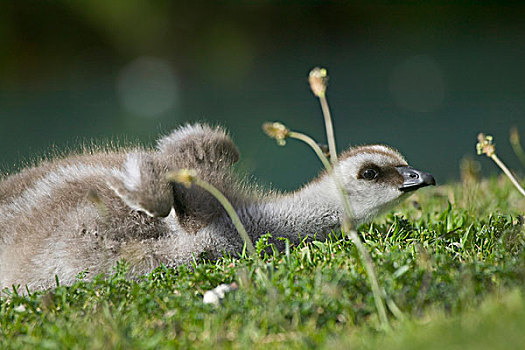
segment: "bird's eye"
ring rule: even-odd
[[[377,170],[373,169],[367,169],[362,173],[362,177],[367,180],[371,180],[375,179],[378,175],[379,174]]]

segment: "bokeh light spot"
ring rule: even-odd
[[[145,117],[157,117],[175,107],[178,100],[178,88],[175,75],[169,64],[164,60],[152,57],[139,57],[122,68],[117,78],[117,90],[121,105],[129,112],[135,115]]]

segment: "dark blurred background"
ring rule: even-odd
[[[473,2],[409,2],[403,5],[386,5],[379,2],[283,1],[157,1],[100,0],[0,1],[0,166],[3,172],[16,170],[28,161],[58,149],[77,149],[82,142],[115,140],[119,143],[129,141],[152,145],[157,136],[185,122],[199,120],[227,126],[242,153],[241,168],[253,174],[264,183],[285,189],[296,188],[316,175],[321,165],[305,144],[292,141],[280,148],[261,132],[261,123],[277,119],[326,143],[319,103],[308,90],[307,75],[311,68],[320,64],[328,69],[330,77],[328,97],[332,110],[339,149],[361,143],[386,143],[401,150],[413,166],[432,172],[440,183],[459,178],[459,161],[466,155],[475,156],[476,133],[483,131],[494,135],[499,155],[513,168],[520,168],[508,142],[509,128],[514,125],[525,135],[525,5],[499,1]],[[478,158],[486,174],[497,171],[488,159]]]

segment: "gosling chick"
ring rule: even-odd
[[[0,198],[0,288],[21,284],[35,290],[54,286],[56,275],[63,284],[72,284],[79,272],[87,272],[87,279],[101,273],[108,273],[120,259],[129,263],[129,275],[133,277],[149,272],[161,264],[173,267],[190,263],[195,256],[204,253],[211,259],[217,259],[225,253],[236,255],[242,250],[243,243],[226,213],[215,199],[197,187],[187,188],[167,181],[164,176],[168,171],[183,168],[195,168],[200,176],[220,189],[234,205],[253,242],[266,233],[286,238],[295,244],[303,237],[325,240],[331,232],[340,228],[343,210],[338,191],[332,177],[324,174],[298,191],[286,194],[261,193],[236,178],[230,166],[239,159],[238,149],[222,129],[197,124],[185,126],[160,139],[156,150],[137,149],[102,153],[51,162],[5,179],[1,184],[22,182],[15,193],[1,192],[8,200]],[[354,147],[343,153],[334,170],[342,181],[352,205],[354,226],[367,221],[398,203],[416,189],[436,183],[430,174],[411,168],[397,150],[381,145]],[[280,249],[282,243],[275,240]]]

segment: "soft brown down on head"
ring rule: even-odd
[[[343,160],[348,158],[353,157],[359,154],[374,154],[383,155],[391,158],[393,163],[399,163],[394,166],[406,166],[407,163],[403,156],[395,149],[385,145],[379,144],[374,144],[370,145],[365,145],[353,147],[345,151],[339,156],[339,160]]]

